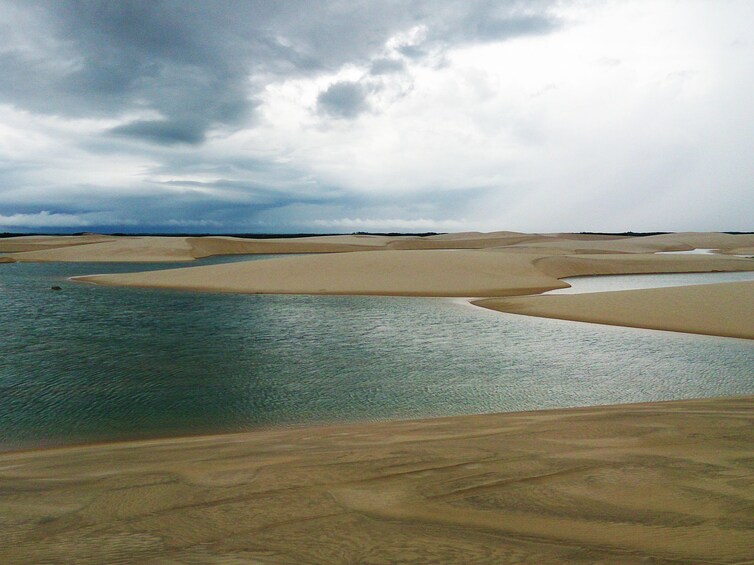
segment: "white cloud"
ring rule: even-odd
[[[116,225],[120,224],[133,226],[139,223],[132,219],[120,218],[110,213],[85,213],[81,214],[55,213],[47,211],[32,214],[13,214],[8,216],[0,215],[0,228],[49,228],[72,227],[85,227],[105,224]]]
[[[266,122],[247,136],[248,144],[261,145],[270,141],[297,166],[322,182],[373,195],[435,194],[439,190],[492,189],[484,202],[469,202],[466,209],[449,211],[470,217],[478,225],[523,229],[610,229],[611,225],[637,229],[747,229],[737,203],[750,188],[751,170],[745,162],[754,126],[754,112],[744,92],[751,92],[754,57],[751,47],[734,46],[734,39],[747,36],[745,14],[754,15],[751,4],[669,3],[615,2],[561,5],[559,16],[568,23],[558,32],[495,43],[449,46],[442,56],[448,64],[437,67],[422,60],[405,62],[405,73],[385,75],[369,99],[373,110],[345,123],[321,124],[302,101],[302,92],[315,92],[318,77],[269,85],[264,103]],[[656,209],[658,193],[685,193],[686,206]],[[717,215],[704,217],[711,196],[720,195]]]
[[[385,11],[381,35],[357,16],[360,8],[335,14],[352,24],[348,31],[354,54],[307,27],[315,24],[283,10],[270,25],[275,51],[253,51],[253,61],[234,59],[232,97],[212,101],[198,62],[188,83],[182,82],[181,68],[139,44],[140,66],[91,69],[96,79],[122,80],[136,92],[93,90],[82,93],[70,115],[33,112],[44,101],[19,99],[0,106],[0,214],[7,219],[27,216],[74,227],[91,218],[62,212],[86,210],[138,222],[148,214],[150,225],[212,227],[271,224],[289,229],[397,230],[512,229],[524,231],[751,229],[751,140],[754,133],[754,47],[748,27],[754,16],[754,3],[743,1],[645,1],[531,3],[524,12],[501,5],[490,13],[488,3],[435,3],[437,9],[420,18]],[[114,138],[107,133],[120,125],[181,117],[204,143],[159,145],[137,137]],[[12,33],[5,37],[36,60],[54,48],[52,22],[38,23],[21,7],[10,15],[34,34]],[[505,16],[535,16],[542,32],[519,32],[532,22]],[[60,62],[82,47],[72,34]],[[254,107],[247,116],[234,105],[254,99]],[[72,29],[80,23],[75,9],[69,6]],[[166,77],[137,73],[162,68]],[[186,22],[176,21],[179,45]],[[227,56],[224,43],[216,54],[218,63]],[[100,37],[80,29],[89,42]],[[0,91],[16,92],[9,80]],[[118,55],[126,63],[133,52]],[[32,78],[45,69],[30,69]],[[239,76],[248,77],[244,91]]]

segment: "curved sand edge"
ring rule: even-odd
[[[555,278],[534,268],[533,261],[541,256],[524,254],[499,254],[466,250],[406,251],[358,252],[297,257],[135,273],[76,277],[72,280],[107,285],[243,293],[348,294],[422,296],[492,296],[529,294],[568,286]]]
[[[754,339],[754,281],[704,285],[578,294],[517,297],[502,299],[493,298],[473,301],[475,305],[502,312],[603,324],[750,339]]]
[[[558,563],[730,563],[751,560],[754,535],[751,525],[751,447],[754,443],[754,396],[390,422],[270,430],[220,436],[156,440],[0,455],[0,561],[8,563],[34,562],[317,563]]]

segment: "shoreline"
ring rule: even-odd
[[[544,563],[737,562],[752,558],[754,534],[745,510],[752,493],[745,459],[754,440],[754,395],[379,422],[286,428],[218,435],[136,441],[0,454],[0,515],[6,531],[0,554],[7,562],[56,560],[83,561],[153,560],[202,561],[221,559],[266,563],[415,562],[505,562]]]
[[[639,402],[537,408],[518,410],[421,417],[404,417],[373,418],[366,420],[325,421],[284,424],[271,424],[245,430],[150,437],[84,441],[80,443],[52,445],[0,451],[0,462],[4,457],[23,456],[36,454],[40,455],[73,451],[143,447],[156,446],[164,444],[201,442],[230,441],[247,436],[283,432],[305,431],[309,433],[345,428],[354,428],[404,423],[430,426],[434,423],[464,419],[487,418],[510,415],[528,416],[575,412],[594,409],[601,410],[618,410],[624,408],[656,408],[666,404],[702,401],[731,401],[751,399],[754,404],[754,394],[742,394],[740,395],[713,397],[697,397]]]

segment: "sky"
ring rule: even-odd
[[[614,1],[298,0],[117,1],[0,0],[0,232],[330,233],[460,231],[754,231],[754,2],[747,0]]]

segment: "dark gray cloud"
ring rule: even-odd
[[[367,89],[358,82],[344,81],[332,84],[324,91],[319,94],[317,101],[319,113],[327,114],[334,117],[352,119],[368,109],[367,96]]]
[[[173,142],[172,136],[153,135],[155,129],[185,130],[187,121],[205,131],[214,125],[235,125],[246,119],[252,107],[253,89],[263,87],[267,75],[302,74],[334,69],[347,62],[368,62],[391,35],[419,22],[428,26],[431,42],[487,41],[546,31],[554,25],[546,16],[517,16],[515,4],[490,2],[340,2],[312,1],[270,2],[261,0],[197,2],[174,0],[79,1],[50,0],[38,2],[6,2],[7,24],[0,35],[7,48],[0,49],[0,99],[31,111],[73,116],[108,116],[136,110],[154,110],[175,127],[135,123],[129,131],[136,133],[147,129],[147,140]],[[399,69],[400,63],[376,59],[373,64],[376,73]],[[24,25],[25,45],[19,47],[13,24]],[[422,56],[422,46],[403,46],[404,53]]]
[[[372,61],[370,69],[370,74],[375,75],[383,75],[401,72],[405,70],[405,63],[399,59],[379,58]]]
[[[149,121],[140,120],[110,129],[110,132],[115,135],[130,137],[167,145],[178,144],[198,144],[205,140],[204,129],[202,122],[183,121],[153,120]]]
[[[76,132],[66,128],[51,135],[65,148],[65,155],[55,154],[55,149],[30,145],[26,153],[0,162],[0,217],[39,217],[39,225],[74,217],[81,218],[77,225],[108,221],[148,225],[213,222],[238,228],[253,221],[271,221],[292,210],[347,210],[356,205],[354,197],[299,170],[274,154],[247,158],[204,151],[206,142],[254,126],[259,98],[269,84],[286,79],[332,75],[350,63],[370,73],[361,81],[336,81],[317,96],[319,119],[352,119],[371,108],[369,98],[389,76],[407,72],[406,59],[415,61],[458,44],[501,40],[551,31],[558,24],[545,11],[550,2],[535,3],[437,0],[353,0],[345,3],[338,0],[215,0],[197,3],[183,0],[0,0],[0,103],[40,118],[36,126],[47,133],[46,124],[84,118],[111,120],[113,127]],[[388,55],[385,41],[418,25],[426,31],[419,41],[398,46]],[[111,180],[97,184],[99,171],[106,171],[109,157],[126,171],[122,185]],[[85,180],[65,181],[65,168],[78,159],[77,171],[89,167],[88,157],[97,162]],[[222,181],[153,181],[182,176],[218,176]]]

